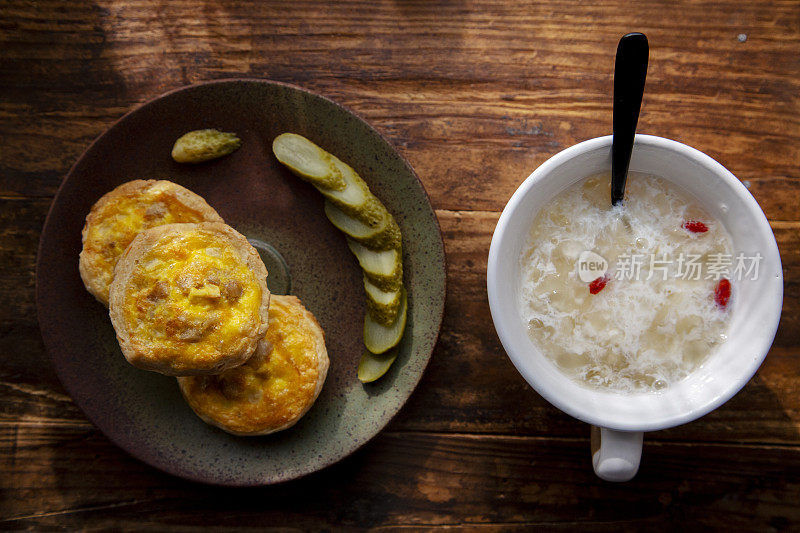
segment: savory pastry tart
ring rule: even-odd
[[[110,291],[110,316],[124,356],[131,364],[140,368],[177,376],[212,374],[240,365],[252,355],[267,329],[270,294],[266,285],[267,271],[257,252],[241,234],[221,222],[194,224],[169,224],[145,230],[136,237],[118,261]]]
[[[83,248],[80,254],[79,265],[80,273],[87,290],[105,305],[108,305],[108,292],[117,260],[136,235],[144,229],[165,224],[185,222],[223,222],[222,218],[206,202],[203,198],[181,186],[166,180],[134,180],[120,186],[103,196],[95,203],[87,217],[82,233]]]
[[[191,407],[201,419],[230,433],[242,436],[264,435],[285,429],[295,424],[310,408],[318,396],[327,374],[329,363],[322,330],[314,317],[296,297],[273,295],[269,311],[269,327],[264,341],[260,343],[255,355],[243,365],[214,376],[182,377],[178,379],[182,393]]]

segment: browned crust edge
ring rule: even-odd
[[[242,364],[254,353],[260,339],[264,338],[268,325],[268,314],[270,294],[266,284],[267,270],[258,253],[242,234],[223,223],[205,222],[194,223],[168,224],[154,227],[139,233],[125,251],[116,265],[114,278],[111,284],[109,303],[109,314],[124,356],[134,366],[168,375],[204,375],[215,374]],[[198,368],[187,371],[176,371],[169,366],[153,362],[149,357],[152,347],[141,342],[133,336],[124,318],[124,298],[127,286],[141,259],[161,238],[198,230],[207,231],[226,238],[253,273],[262,293],[261,303],[259,307],[260,324],[258,328],[246,336],[247,342],[239,351],[221,356],[218,364],[210,368]]]
[[[324,332],[313,314],[305,308],[300,299],[291,295],[272,295],[273,300],[286,304],[300,307],[309,328],[314,334],[316,348],[315,352],[316,356],[318,376],[313,397],[306,407],[292,419],[281,426],[260,431],[244,432],[234,430],[217,421],[198,410],[189,391],[188,379],[177,378],[179,387],[184,397],[191,408],[205,423],[219,428],[231,434],[238,436],[263,436],[290,428],[298,422],[310,409],[316,401],[322,389],[327,376],[330,362],[325,343]],[[263,340],[259,342],[258,350],[267,350],[266,342]]]
[[[135,180],[124,183],[101,197],[92,207],[86,218],[82,233],[82,249],[79,255],[79,271],[83,282],[87,290],[100,302],[108,308],[109,304],[105,297],[107,287],[99,275],[98,270],[92,259],[94,254],[88,253],[85,248],[88,233],[91,226],[97,223],[101,213],[119,198],[138,194],[160,184],[166,184],[167,192],[186,206],[201,213],[208,222],[224,223],[222,217],[200,196],[186,188],[167,180],[154,180]]]

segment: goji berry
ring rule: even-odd
[[[704,233],[708,231],[708,227],[702,222],[695,220],[688,220],[683,224],[683,228],[693,233]]]
[[[609,276],[605,275],[606,276],[599,277],[592,281],[589,286],[589,290],[590,294],[596,294],[603,290],[609,280]]]
[[[728,279],[722,278],[717,284],[715,288],[714,295],[714,300],[718,307],[725,309],[729,301],[731,294],[731,284]]]

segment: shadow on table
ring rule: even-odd
[[[717,409],[693,422],[651,434],[654,439],[662,440],[681,440],[698,442],[709,441],[739,443],[788,443],[795,444],[800,441],[800,433],[795,422],[787,413],[780,398],[764,381],[760,376],[756,375],[737,395]],[[646,445],[648,436],[644,439]]]

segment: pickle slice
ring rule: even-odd
[[[372,227],[384,224],[384,219],[388,212],[383,205],[371,192],[368,186],[353,168],[304,137],[291,133],[283,133],[273,140],[273,151],[277,159],[294,173],[311,184],[331,202],[346,214]]]
[[[381,202],[372,194],[366,182],[347,164],[332,156],[331,160],[334,167],[346,183],[346,187],[342,190],[333,190],[316,187],[328,200],[346,214],[372,227],[382,224],[388,212]]]
[[[335,157],[304,137],[291,133],[284,133],[274,139],[272,148],[277,159],[295,174],[316,186],[331,190],[342,191],[346,189],[347,183],[334,163]]]
[[[386,326],[390,326],[396,319],[401,302],[402,288],[391,291],[384,291],[372,284],[365,274],[364,279],[364,286],[367,299],[368,310],[373,319],[380,324]]]
[[[297,134],[285,133],[273,139],[273,150],[278,160],[302,179],[312,184],[325,198],[325,213],[330,222],[346,235],[348,246],[357,259],[363,271],[368,310],[364,324],[364,342],[367,349],[362,356],[358,370],[359,379],[365,383],[376,380],[387,372],[397,355],[396,347],[403,336],[407,318],[407,296],[403,286],[402,235],[395,219],[353,168],[307,139]]]
[[[364,350],[358,366],[358,379],[363,383],[368,383],[376,381],[384,375],[389,369],[397,357],[398,352],[397,348],[382,354],[373,354],[368,350]]]
[[[381,354],[396,346],[402,338],[406,324],[407,314],[407,297],[403,289],[401,297],[401,305],[396,320],[387,327],[375,321],[369,312],[365,314],[364,333],[364,343],[367,349],[374,354]]]
[[[390,213],[386,210],[382,224],[371,226],[345,213],[326,199],[324,206],[325,213],[327,217],[335,227],[350,237],[369,248],[376,249],[386,249],[398,247],[401,243],[401,235],[399,227]]]
[[[347,243],[351,251],[356,257],[362,269],[371,282],[379,288],[385,291],[395,290],[401,287],[403,274],[402,261],[402,255],[399,248],[393,248],[385,250],[373,250],[364,246],[351,238],[347,238]]]

